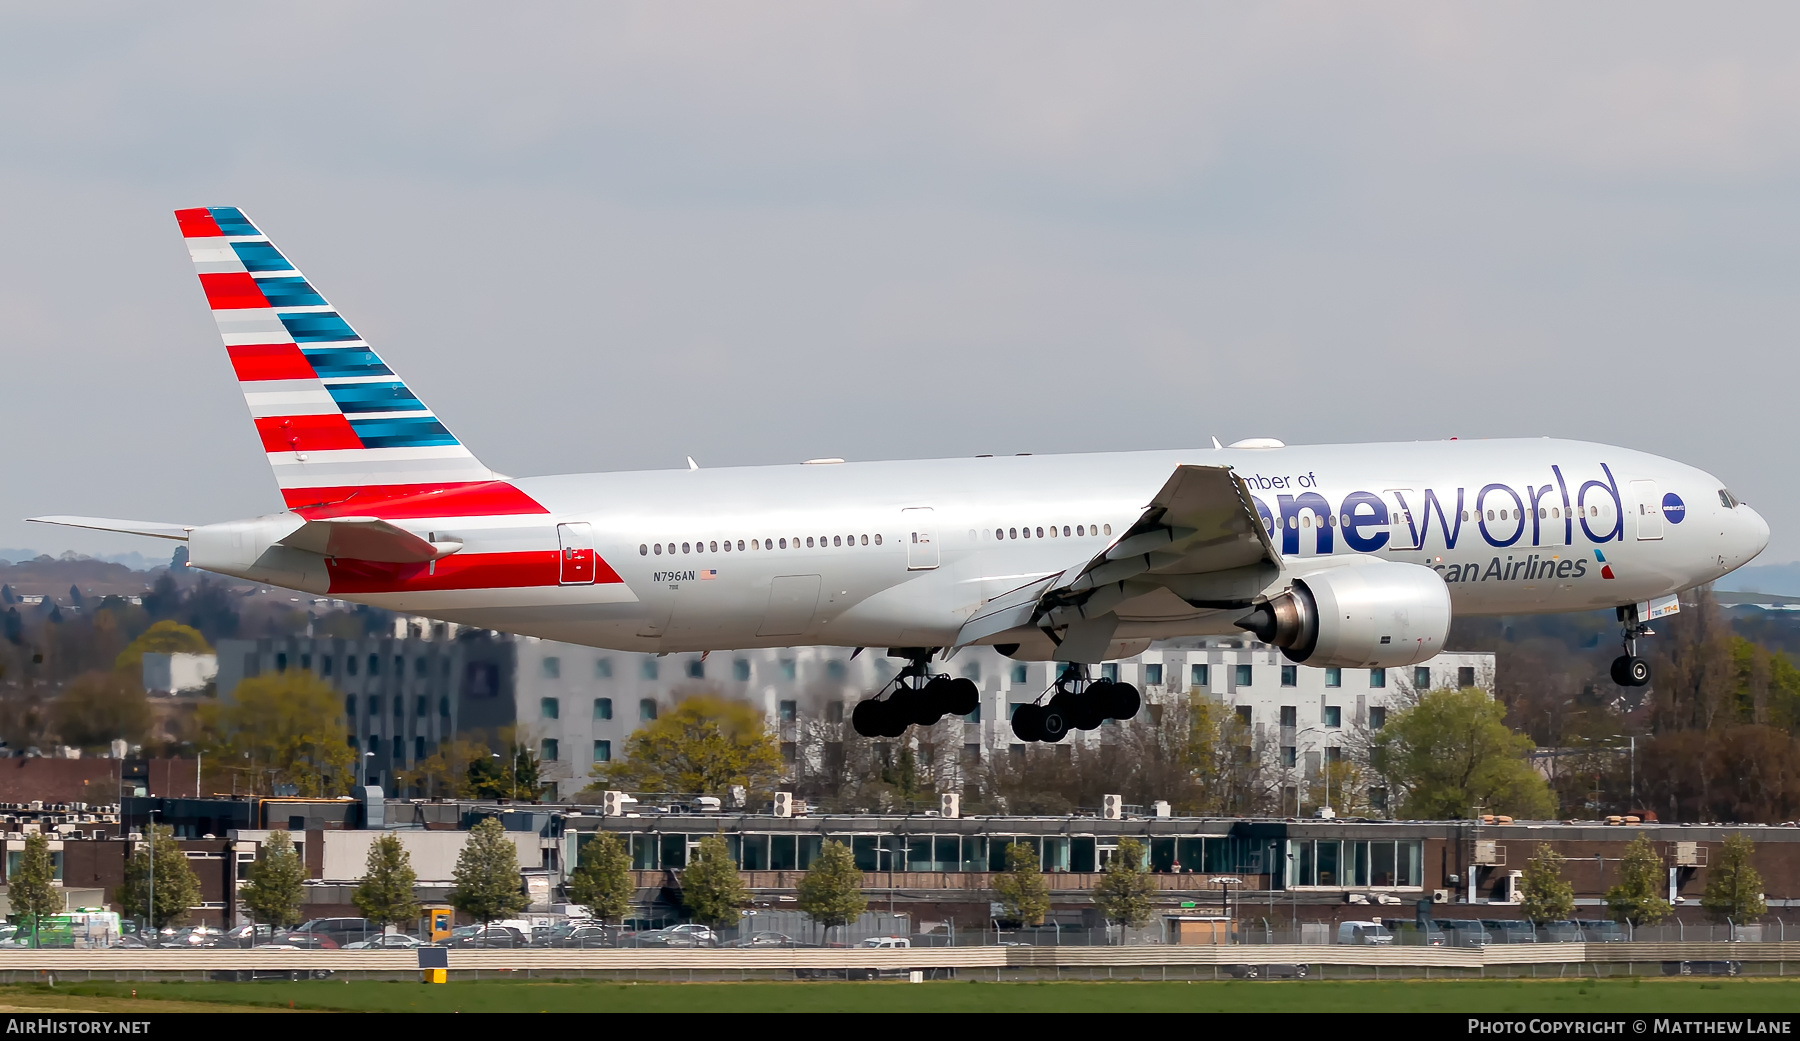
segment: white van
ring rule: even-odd
[[[1391,946],[1394,941],[1393,934],[1380,923],[1371,921],[1340,922],[1336,943],[1343,945]]]
[[[884,937],[870,937],[860,942],[857,946],[863,948],[881,948],[890,949],[911,947],[909,937],[886,936]]]

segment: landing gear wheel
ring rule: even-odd
[[[1039,726],[1040,718],[1044,710],[1039,706],[1032,704],[1020,704],[1013,712],[1011,726],[1014,733],[1021,741],[1032,742],[1043,740],[1043,736]]]
[[[1110,709],[1107,714],[1112,718],[1121,721],[1126,721],[1134,718],[1141,706],[1141,697],[1137,689],[1129,683],[1119,682],[1112,685],[1109,693]]]
[[[980,691],[976,683],[966,677],[951,681],[947,698],[948,706],[947,714],[965,717],[980,707]]]
[[[916,708],[912,693],[902,689],[889,697],[882,705],[881,724],[878,730],[878,736],[886,738],[900,738],[911,724]]]
[[[882,703],[873,699],[859,701],[852,712],[851,720],[853,728],[858,735],[865,737],[879,737],[882,732]]]
[[[1613,660],[1610,670],[1611,677],[1616,684],[1627,687],[1639,687],[1647,685],[1650,681],[1652,673],[1650,665],[1644,658],[1628,655],[1623,655]]]
[[[1070,719],[1066,706],[1053,700],[1051,704],[1042,709],[1039,717],[1038,728],[1041,735],[1040,740],[1053,743],[1061,741],[1067,734],[1070,728]]]
[[[1083,731],[1092,731],[1101,726],[1107,717],[1107,705],[1105,700],[1097,696],[1092,689],[1071,697],[1068,705],[1070,722],[1075,729]]]
[[[947,712],[952,682],[946,677],[939,676],[930,680],[911,699],[910,721],[918,725],[929,727],[937,724]]]

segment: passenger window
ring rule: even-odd
[[[1110,524],[1105,524],[1103,534],[1107,536],[1111,536],[1111,528]]]
[[[1062,528],[1062,534],[1065,538],[1070,536],[1070,530],[1069,526],[1065,525]]]
[[[787,549],[787,541],[785,538],[781,538],[779,543],[780,549]]]
[[[681,544],[681,550],[684,555],[690,552],[690,544],[685,542]]]
[[[655,545],[654,550],[655,555],[662,555],[663,551],[662,543],[661,545],[660,543]]]
[[[838,547],[842,547],[842,540],[840,536],[834,536],[832,541],[834,546]]]
[[[874,536],[874,544],[878,546],[882,545],[882,537],[879,533]]]
[[[1085,536],[1086,532],[1085,529],[1085,525],[1076,525],[1076,536]]]
[[[732,541],[728,539],[723,542],[723,550],[726,552],[732,552]]]
[[[709,547],[711,551],[716,552],[718,551],[718,543],[715,541],[709,543]]]
[[[814,541],[813,537],[807,537],[806,542],[807,548],[814,548]]]
[[[1013,539],[1017,539],[1017,529],[1008,529],[1009,534],[1009,538]]]
[[[640,555],[648,555],[648,548],[647,544],[640,544]]]
[[[869,545],[869,540],[868,535],[865,534],[861,536],[861,544],[865,546]]]

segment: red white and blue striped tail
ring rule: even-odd
[[[474,457],[271,242],[235,207],[207,207],[175,211],[178,222],[287,507],[355,508],[416,497],[493,498],[497,477]]]

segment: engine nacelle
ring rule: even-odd
[[[1282,650],[1291,661],[1318,666],[1369,668],[1399,667],[1424,661],[1441,652],[1452,620],[1451,599],[1442,577],[1430,567],[1396,562],[1371,562],[1316,571],[1294,580],[1292,587],[1261,604],[1236,624]]]

